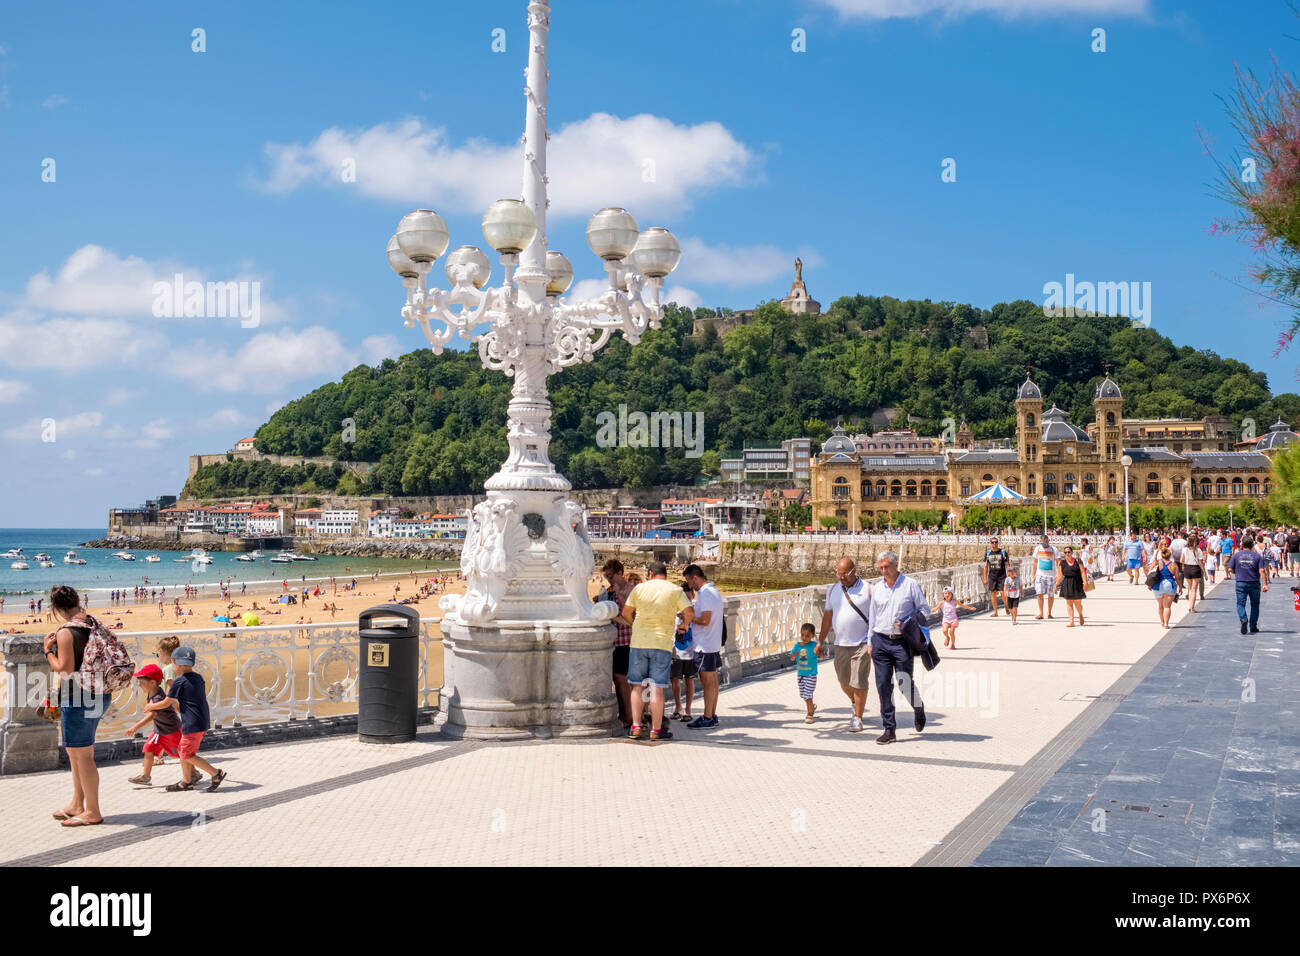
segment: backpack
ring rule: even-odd
[[[93,694],[114,693],[130,685],[135,669],[131,656],[116,635],[95,618],[87,615],[85,622],[71,622],[90,629],[90,633],[85,646],[81,668],[77,672],[77,680],[83,691]]]

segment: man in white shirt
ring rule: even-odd
[[[898,572],[898,555],[888,550],[879,553],[877,564],[884,580],[871,589],[869,602],[872,656],[875,667],[875,681],[881,703],[881,714],[884,731],[875,741],[883,746],[896,740],[896,715],[893,700],[893,680],[897,672],[900,691],[906,694],[914,711],[915,729],[919,732],[924,729],[926,718],[922,700],[913,680],[913,654],[902,635],[903,624],[918,609],[928,618],[930,607],[920,583]]]
[[[695,563],[684,568],[683,577],[697,593],[693,603],[694,611],[692,630],[695,640],[695,659],[703,691],[704,703],[704,714],[686,725],[693,729],[705,729],[718,726],[716,713],[719,691],[718,673],[721,663],[722,637],[724,613],[723,600],[715,585],[708,581],[702,569]]]
[[[837,563],[837,582],[828,587],[816,653],[818,657],[825,657],[827,636],[833,628],[835,636],[834,661],[836,675],[842,688],[851,701],[853,711],[848,730],[854,734],[863,730],[862,720],[870,684],[871,652],[868,606],[871,589],[856,573],[855,562],[846,556]]]

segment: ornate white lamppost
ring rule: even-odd
[[[1125,535],[1126,541],[1131,531],[1130,514],[1129,469],[1133,463],[1133,459],[1126,454],[1121,457],[1120,462],[1124,470],[1124,491],[1125,513]]]
[[[561,297],[574,277],[568,258],[547,248],[546,108],[549,1],[528,2],[530,52],[527,70],[522,199],[501,199],[489,207],[481,222],[485,240],[500,256],[504,274],[501,286],[488,287],[491,265],[485,252],[461,245],[445,258],[449,291],[429,287],[428,275],[449,244],[448,226],[435,211],[423,209],[405,215],[388,245],[388,261],[406,286],[405,326],[420,327],[437,354],[456,337],[476,345],[484,368],[501,370],[514,381],[508,412],[508,457],[499,471],[484,483],[488,499],[472,509],[461,562],[468,593],[443,598],[444,673],[439,722],[447,735],[491,738],[608,735],[615,715],[610,662],[615,604],[593,604],[586,592],[594,561],[581,507],[566,495],[572,487],[549,460],[550,418],[547,377],[565,367],[591,360],[616,331],[635,345],[646,329],[660,326],[662,281],[676,266],[681,253],[674,235],[658,226],[641,231],[631,214],[620,208],[602,208],[587,226],[587,244],[605,264],[609,288],[596,299],[572,304]]]

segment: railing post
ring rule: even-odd
[[[55,723],[43,719],[36,713],[50,686],[48,661],[43,653],[43,635],[19,635],[0,642],[4,655],[5,684],[4,719],[0,723],[0,775],[44,771],[57,769],[59,761],[59,730]]]

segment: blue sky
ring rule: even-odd
[[[430,205],[449,221],[453,244],[483,244],[478,219],[490,200],[518,193],[527,38],[524,0],[483,0],[406,8],[335,3],[67,4],[58,13],[11,3],[0,20],[0,192],[0,526],[96,526],[108,507],[180,490],[189,453],[222,451],[265,421],[271,410],[355,366],[420,347],[422,336],[401,326],[402,286],[384,262],[384,245],[404,211]],[[604,205],[626,205],[643,225],[668,225],[686,252],[668,286],[682,302],[743,308],[786,292],[797,253],[811,294],[824,304],[854,292],[990,304],[1018,298],[1042,299],[1047,281],[1150,281],[1152,325],[1179,343],[1213,349],[1267,372],[1274,391],[1295,391],[1296,353],[1271,358],[1282,315],[1249,291],[1252,250],[1207,230],[1227,210],[1211,191],[1215,174],[1198,129],[1226,156],[1236,147],[1220,99],[1232,87],[1234,63],[1265,68],[1271,53],[1293,63],[1295,20],[1284,2],[1176,4],[1152,0],[670,0],[652,4],[556,0],[551,17],[551,247],[568,253],[581,280],[601,275],[582,237],[587,215]],[[258,326],[232,318],[155,318],[150,286],[179,272],[189,280],[259,283]],[[956,182],[941,182],[943,159],[956,160]],[[355,160],[356,182],[342,182],[342,160]],[[1106,30],[1106,52],[1091,51],[1096,27]],[[505,29],[505,52],[492,52],[494,28]],[[205,30],[206,52],[193,52],[193,29]],[[792,50],[794,29],[805,31],[806,53]]]

